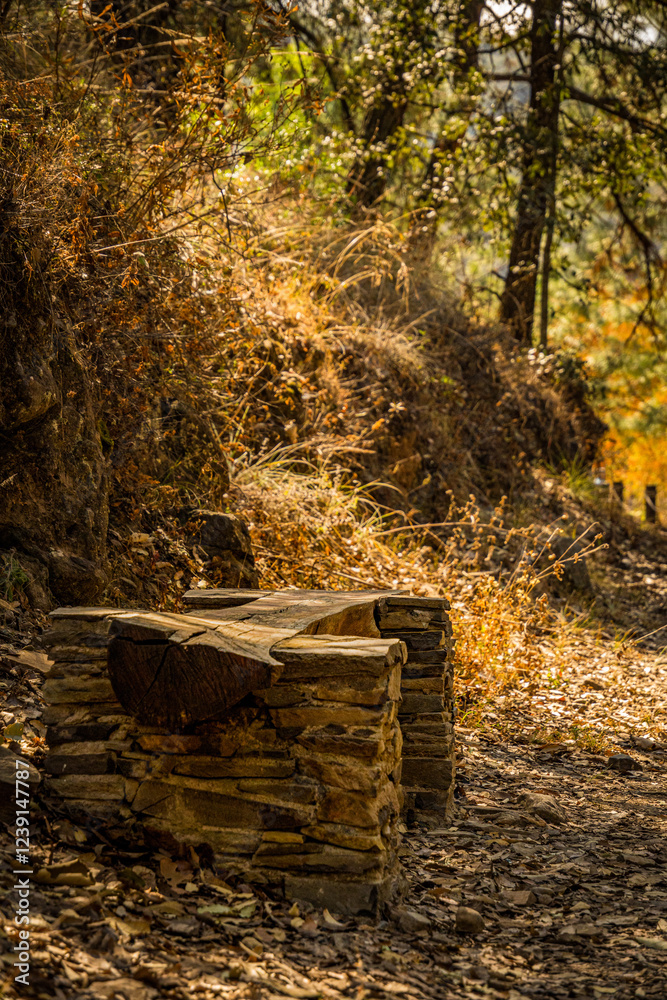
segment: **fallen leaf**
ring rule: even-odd
[[[164,901],[147,907],[145,912],[147,912],[151,915],[168,916],[176,916],[185,913],[185,907],[179,902],[175,900],[164,900]]]
[[[524,906],[532,904],[536,902],[536,897],[531,890],[519,890],[515,891],[511,890],[503,890],[501,893],[501,898],[512,905],[520,906]]]
[[[84,919],[75,909],[67,908],[61,911],[52,925],[54,928],[58,928],[68,923],[79,921]]]
[[[192,937],[198,935],[201,925],[194,917],[186,917],[182,919],[176,919],[172,921],[167,925],[166,929],[171,933],[187,937]]]
[[[211,904],[198,907],[196,912],[199,914],[210,915],[222,915],[227,916],[231,915],[235,912],[232,907],[226,904]]]
[[[299,929],[300,933],[306,936],[311,937],[315,936],[321,933],[317,920],[310,916],[308,916],[302,923]]]
[[[22,666],[44,673],[48,672],[53,665],[53,661],[46,654],[42,652],[30,650],[21,650],[16,653],[9,654],[9,659],[17,663]]]
[[[263,953],[264,948],[262,943],[254,937],[249,936],[244,938],[240,942],[241,946],[251,954],[259,956]]]
[[[192,874],[192,868],[188,861],[172,861],[164,857],[160,861],[160,873],[164,879],[168,882],[171,888],[178,893],[183,893],[187,889],[181,887],[181,883],[190,882]]]
[[[656,950],[667,951],[667,941],[657,938],[643,937],[636,933],[635,940],[641,945]]]
[[[31,876],[34,882],[47,885],[52,884],[73,887],[85,887],[93,884],[93,879],[86,865],[78,859],[71,861],[40,868]]]
[[[339,930],[347,926],[337,920],[332,916],[327,908],[324,908],[323,913],[323,919],[325,926],[332,929]]]
[[[570,937],[583,936],[587,937],[594,936],[600,933],[600,929],[596,925],[591,922],[578,922],[562,926],[557,935],[565,938]]]
[[[139,532],[134,532],[129,535],[128,541],[131,546],[143,545],[151,541],[152,537],[150,534]]]
[[[15,722],[10,724],[3,729],[3,735],[5,739],[12,740],[20,739],[24,731],[24,727],[23,723]]]
[[[572,751],[573,747],[564,743],[555,741],[557,742],[549,742],[539,745],[537,749],[546,752],[554,754],[558,754]]]
[[[611,914],[606,914],[596,920],[596,925],[601,926],[630,926],[637,923],[637,918],[635,915]]]
[[[106,921],[109,926],[114,930],[129,937],[136,937],[147,936],[151,931],[151,922],[145,919],[127,919],[114,916],[109,916]]]

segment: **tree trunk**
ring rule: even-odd
[[[348,193],[356,198],[357,205],[367,209],[377,203],[384,193],[387,182],[386,164],[387,160],[388,146],[392,137],[403,124],[407,105],[405,100],[395,104],[389,97],[383,95],[378,104],[370,108],[365,117],[362,129],[364,147],[367,151],[372,146],[383,145],[383,152],[366,156],[354,165],[348,179]]]
[[[368,208],[378,203],[385,191],[388,180],[390,157],[396,146],[397,134],[405,123],[409,96],[414,84],[409,78],[419,71],[421,60],[427,58],[432,44],[431,24],[432,16],[428,0],[414,0],[409,4],[398,4],[394,11],[394,17],[384,27],[394,29],[385,36],[387,44],[382,55],[383,73],[377,84],[377,95],[366,111],[361,130],[362,152],[349,172],[347,183],[348,194],[354,197],[358,207]]]
[[[555,222],[555,206],[553,199],[548,209],[549,213],[546,226],[546,235],[542,258],[542,276],[540,322],[540,347],[546,352],[548,345],[548,317],[549,295],[549,285],[551,266],[551,251]]]
[[[455,63],[455,75],[457,79],[464,78],[474,69],[478,69],[479,57],[479,35],[481,15],[485,5],[484,0],[460,0],[454,26],[454,42],[456,50]]]
[[[541,240],[549,205],[550,192],[553,187],[555,166],[552,155],[553,144],[557,137],[560,99],[560,88],[557,83],[559,48],[556,38],[556,23],[562,16],[562,0],[535,0],[531,27],[530,102],[524,137],[521,180],[517,202],[517,212],[510,252],[509,267],[500,307],[500,319],[510,327],[516,339],[523,344],[531,344]]]

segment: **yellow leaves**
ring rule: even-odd
[[[608,481],[621,480],[624,485],[624,497],[625,509],[640,518],[643,514],[644,500],[644,491],[647,484],[656,484],[658,488],[658,512],[664,516],[667,510],[667,433],[663,432],[649,435],[628,434],[611,429],[604,443],[603,457]]]

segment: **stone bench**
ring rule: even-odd
[[[47,789],[80,821],[139,823],[147,836],[169,848],[184,844],[213,853],[216,864],[285,893],[342,912],[375,912],[401,882],[396,854],[402,818],[446,820],[453,792],[452,645],[446,602],[393,592],[255,591],[203,591],[186,594],[187,615],[170,615],[105,608],[66,608],[52,612],[53,626],[47,636],[53,665],[44,685],[49,748]]]

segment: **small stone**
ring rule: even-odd
[[[202,549],[209,559],[218,559],[217,565],[223,569],[230,583],[241,588],[258,588],[258,579],[249,531],[245,522],[236,515],[209,510],[193,510],[188,525],[190,529],[189,544]]]
[[[464,906],[460,906],[456,913],[456,930],[462,933],[476,934],[484,930],[485,924],[482,916],[477,910]]]
[[[470,966],[465,974],[467,978],[485,983],[489,981],[490,977],[489,970],[482,964],[478,963]]]
[[[536,902],[536,897],[531,890],[503,890],[501,894],[503,901],[515,906],[525,906],[530,905]]]
[[[624,851],[622,854],[623,859],[633,864],[644,867],[650,867],[654,865],[654,859],[649,855],[642,854],[635,852],[630,852]]]
[[[264,948],[262,943],[253,936],[247,936],[241,940],[241,945],[255,956],[260,956],[263,952]]]
[[[590,921],[585,921],[568,924],[560,928],[558,932],[558,937],[565,940],[580,937],[593,937],[600,934],[600,929]]]
[[[635,939],[639,944],[652,949],[663,951],[667,951],[667,942],[659,938],[645,937],[636,934]]]
[[[401,929],[407,933],[416,933],[428,931],[432,925],[430,919],[416,910],[406,907],[398,907],[395,912],[396,921]]]
[[[637,748],[647,751],[652,751],[656,749],[658,745],[656,740],[654,738],[647,736],[641,736],[634,741]]]
[[[555,825],[559,825],[565,822],[566,818],[565,814],[553,796],[545,794],[541,794],[533,792],[524,792],[520,798],[523,807],[543,819],[547,822]]]
[[[608,768],[616,771],[622,774],[626,774],[633,770],[641,771],[643,768],[641,764],[630,756],[626,754],[613,754],[608,758],[607,763]]]
[[[7,785],[9,790],[14,791],[15,787],[17,770],[16,760],[25,760],[21,755],[20,745],[15,744],[18,748],[18,753],[13,753],[9,747],[0,746],[0,783]],[[41,775],[37,768],[27,762],[29,774],[28,780],[29,784],[36,786],[41,780]],[[21,768],[22,774],[24,769]]]

